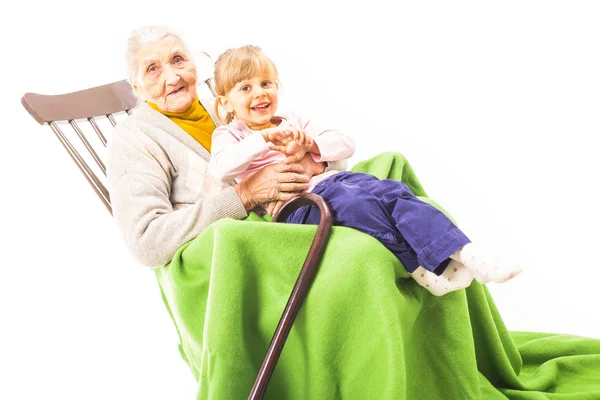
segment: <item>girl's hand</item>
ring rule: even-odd
[[[302,158],[306,152],[310,152],[316,147],[313,139],[302,130],[292,130],[290,134],[286,136],[285,140],[274,142],[274,146],[270,146],[270,149],[284,153],[289,156],[290,155],[294,155],[301,151],[305,152],[299,156],[298,161]]]
[[[286,146],[271,146],[271,149],[283,152],[287,155],[290,162],[297,162],[303,159],[306,154],[309,150],[310,147],[298,144],[299,142],[293,141]],[[277,150],[278,148],[282,148],[282,150]]]
[[[306,131],[300,130],[293,130],[292,133],[294,141],[296,141],[300,146],[304,146],[308,148],[310,148],[310,146],[312,142],[313,141],[311,137],[304,132]]]
[[[293,140],[293,132],[289,129],[282,128],[276,127],[264,129],[260,131],[265,141],[280,145],[286,145]]]

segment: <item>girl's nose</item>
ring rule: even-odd
[[[258,98],[265,94],[265,92],[263,88],[256,88],[254,91],[254,96]]]

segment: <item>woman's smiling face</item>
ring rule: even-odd
[[[132,85],[136,94],[140,99],[154,103],[162,110],[168,112],[184,112],[197,97],[196,85],[197,77],[196,67],[192,58],[181,41],[173,36],[167,36],[157,41],[146,45],[138,50],[135,57],[136,73]]]

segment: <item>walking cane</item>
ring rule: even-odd
[[[308,254],[272,339],[249,396],[247,400],[258,400],[263,398],[266,389],[294,321],[317,270],[318,265],[331,232],[332,218],[330,210],[327,204],[320,196],[310,193],[302,193],[286,202],[274,218],[273,222],[284,221],[290,214],[301,206],[314,205],[319,208],[320,216],[319,225]]]

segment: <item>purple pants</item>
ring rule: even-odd
[[[470,242],[466,235],[446,216],[436,208],[418,199],[404,183],[392,180],[380,180],[373,175],[343,171],[332,176],[319,183],[312,192],[322,197],[330,207],[335,225],[350,227],[359,230],[376,238],[398,258],[409,272],[413,272],[419,265],[437,274],[441,274],[448,264],[450,255]],[[296,210],[285,221],[289,223],[304,224],[318,224],[320,217],[318,207],[305,206]]]

